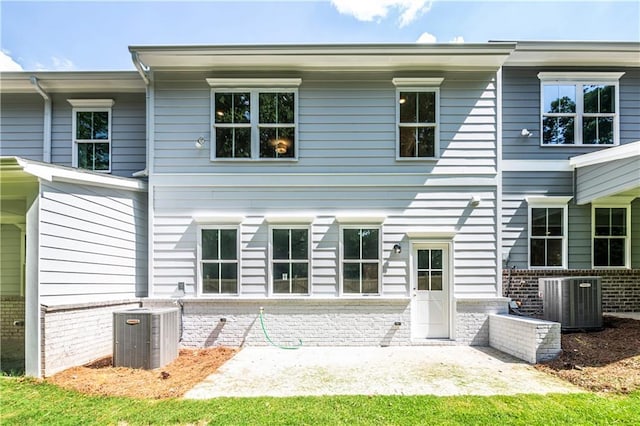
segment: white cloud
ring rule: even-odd
[[[436,43],[437,41],[437,37],[427,32],[423,32],[417,40],[416,43]]]
[[[331,4],[335,7],[340,14],[351,15],[361,21],[371,21],[385,19],[391,9],[397,9],[400,15],[399,20],[399,26],[404,27],[421,15],[428,12],[431,8],[432,1],[426,0],[331,0]]]
[[[455,36],[451,41],[450,39],[450,43],[461,44],[465,43],[463,36]]]
[[[4,50],[0,50],[0,71],[24,71],[23,67],[19,64],[10,56],[10,52]]]
[[[36,62],[35,67],[35,71],[72,71],[76,69],[75,64],[69,59],[61,57],[53,56],[51,58],[51,65],[47,65],[40,62]]]

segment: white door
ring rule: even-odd
[[[440,338],[450,338],[449,325],[450,321],[449,306],[449,253],[447,245],[416,246],[413,251],[412,274],[412,339]]]

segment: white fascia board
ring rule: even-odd
[[[293,87],[299,87],[302,82],[302,78],[207,78],[206,80],[209,85],[214,88],[231,87],[235,88],[268,87],[278,88]]]
[[[433,78],[414,78],[410,77],[408,78],[393,78],[392,83],[397,87],[421,87],[425,86],[432,87],[439,87],[445,79],[443,77]]]
[[[27,173],[49,182],[56,181],[67,182],[81,184],[130,190],[143,192],[147,191],[147,184],[139,180],[119,177],[66,168],[62,166],[46,164],[20,158],[17,158],[17,162],[23,169]]]
[[[502,160],[502,171],[506,172],[539,171],[552,171],[569,172],[573,170],[573,169],[568,160]]]
[[[524,199],[526,199],[528,206],[538,206],[542,207],[547,206],[562,206],[567,205],[570,200],[574,197],[570,196],[528,196]]]
[[[2,82],[0,86],[0,93],[35,93],[36,90],[29,80],[32,76],[37,78],[40,85],[47,93],[57,93],[136,92],[145,92],[145,85],[139,74],[134,71],[106,71],[102,72],[92,71],[79,72],[75,71],[67,71],[33,72],[25,71],[21,72],[0,72],[0,78]]]
[[[622,159],[626,159],[631,157],[640,156],[640,141],[635,142],[604,149],[594,152],[573,157],[569,159],[569,163],[572,168],[578,168]]]
[[[573,81],[606,82],[614,82],[619,80],[625,73],[625,72],[570,72],[542,72],[538,73],[538,78],[542,81]]]

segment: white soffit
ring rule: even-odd
[[[43,90],[48,93],[74,93],[101,92],[105,93],[122,92],[145,92],[145,85],[139,74],[133,71],[92,72],[50,72],[0,72],[0,92],[7,93],[37,93],[30,80],[31,76],[35,76]]]

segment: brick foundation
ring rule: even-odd
[[[546,321],[511,315],[490,315],[490,346],[533,364],[554,359],[561,353],[561,327],[560,323]]]
[[[9,371],[14,370],[19,371],[24,370],[25,348],[25,329],[24,325],[25,315],[25,301],[24,297],[16,296],[2,296],[0,300],[0,368],[4,371]]]
[[[522,301],[521,311],[528,315],[540,317],[542,313],[542,301],[538,296],[538,279],[544,277],[587,276],[600,276],[602,280],[602,312],[640,312],[640,269],[627,270],[536,270],[515,269],[508,271],[503,271],[503,296]]]

